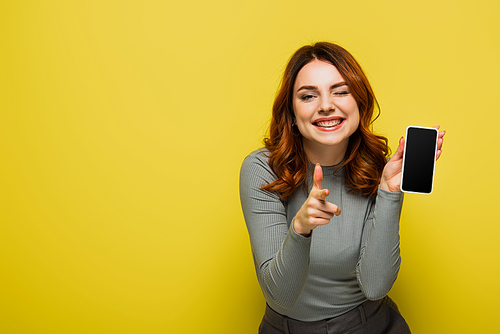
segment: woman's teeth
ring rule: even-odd
[[[342,123],[343,120],[342,119],[338,119],[336,120],[328,121],[324,121],[316,122],[315,124],[320,127],[333,127],[338,125]]]

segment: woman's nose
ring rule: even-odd
[[[330,96],[326,97],[321,99],[320,108],[319,112],[323,112],[323,113],[336,111],[335,110],[335,106]]]

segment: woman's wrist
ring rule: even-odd
[[[393,186],[392,188],[390,187],[388,182],[386,181],[384,177],[382,177],[380,182],[379,187],[383,190],[390,192],[396,193],[401,192],[400,187],[399,189],[399,184],[395,187]]]
[[[384,177],[382,177],[379,185],[381,189],[388,191],[391,191],[388,186],[386,181]]]
[[[298,223],[297,217],[296,219],[295,217],[293,223],[293,228],[296,233],[300,235],[305,237],[309,237],[311,234],[312,229],[307,229],[303,228],[299,221]]]

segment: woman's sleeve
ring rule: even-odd
[[[271,182],[277,178],[268,165],[266,156],[251,154],[243,162],[240,173],[240,199],[246,224],[249,234],[254,261],[259,283],[266,298],[285,308],[292,308],[298,299],[307,279],[308,273],[311,238],[302,237],[293,230],[293,224],[288,228],[285,205],[276,193],[272,193],[259,189],[263,185]]]
[[[399,270],[401,261],[400,252],[399,222],[403,199],[403,193],[396,193],[385,191],[379,187],[377,196],[374,205],[368,216],[363,232],[362,243],[359,260],[356,268],[357,278],[362,291],[368,299],[375,300],[385,297],[396,280]]]

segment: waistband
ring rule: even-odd
[[[265,320],[273,326],[287,333],[326,333],[326,331],[339,331],[346,330],[360,324],[366,323],[366,318],[373,314],[380,306],[384,299],[374,301],[368,300],[363,303],[354,309],[334,318],[310,322],[296,320],[282,315],[276,312],[266,305],[265,316]]]

